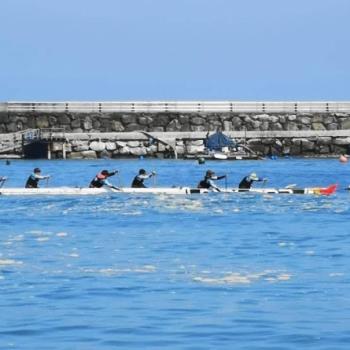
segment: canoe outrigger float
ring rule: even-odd
[[[220,192],[216,192],[206,189],[200,189],[188,187],[140,188],[122,188],[119,190],[108,188],[78,188],[68,187],[46,188],[0,188],[0,195],[9,196],[16,196],[38,195],[53,196],[68,195],[72,196],[81,195],[125,194],[155,194],[178,195],[204,194],[213,193],[239,193],[243,192],[263,194],[293,194],[316,195],[330,195],[336,192],[337,185],[331,185],[327,187],[294,188],[296,187],[274,188],[260,188],[242,189],[236,188],[220,189]]]

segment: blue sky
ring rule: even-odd
[[[0,0],[0,101],[17,100],[226,100],[349,100],[350,64],[350,0],[92,0]]]

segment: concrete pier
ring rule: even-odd
[[[258,102],[224,101],[169,101],[157,102],[131,101],[127,102],[8,102],[0,103],[0,145],[12,136],[28,129],[45,131],[59,128],[61,131],[42,138],[50,143],[48,150],[52,158],[63,157],[71,158],[120,157],[155,156],[168,155],[170,149],[180,157],[203,153],[204,147],[203,142],[208,132],[220,130],[261,154],[330,156],[348,152],[350,143],[350,102],[319,101],[313,102]]]

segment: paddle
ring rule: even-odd
[[[6,177],[0,177],[0,188],[2,188],[5,183],[7,179]]]
[[[153,187],[156,187],[157,186],[157,182],[156,179],[157,173],[154,171],[152,171],[153,183]]]

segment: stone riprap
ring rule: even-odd
[[[345,113],[303,114],[260,114],[210,113],[202,114],[190,113],[186,114],[174,113],[78,113],[27,113],[3,112],[0,116],[0,133],[7,133],[32,128],[64,128],[66,132],[127,132],[139,130],[157,132],[188,131],[213,131],[219,129],[226,131],[240,130],[255,131],[276,131],[283,130],[287,131],[304,130],[335,130],[350,129],[350,114]]]
[[[203,153],[204,147],[203,141],[207,131],[221,130],[236,138],[238,142],[244,143],[261,155],[275,154],[294,155],[333,155],[343,153],[347,153],[350,142],[350,113],[306,113],[302,114],[280,113],[273,114],[241,113],[69,113],[10,112],[0,112],[0,134],[12,133],[27,129],[61,128],[69,135],[80,135],[80,139],[68,137],[65,147],[66,157],[75,158],[120,157],[129,157],[169,155],[171,151],[169,147],[162,143],[156,143],[140,133],[140,131],[158,133],[168,140],[173,140],[176,151],[179,157],[186,155],[195,155]],[[62,143],[53,142],[51,149],[53,157],[62,157]],[[195,134],[201,133],[201,139],[193,136],[172,138],[168,135],[175,132],[181,134],[191,132]],[[134,135],[128,139],[119,135]],[[301,136],[302,132],[308,132],[307,136]],[[238,138],[235,132],[241,132]],[[87,140],[83,135],[90,135]],[[114,132],[114,136],[107,135]],[[97,133],[100,135],[91,136]]]

